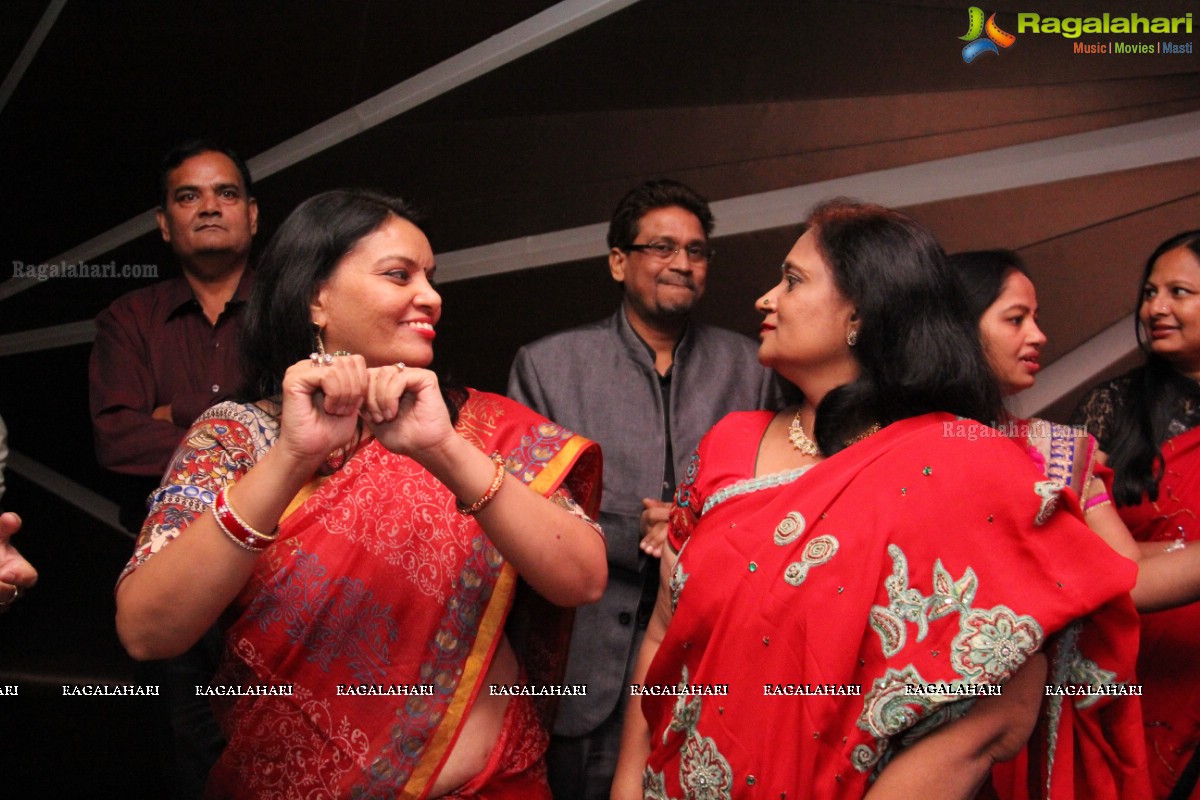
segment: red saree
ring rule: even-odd
[[[1142,704],[1151,780],[1154,797],[1167,797],[1200,740],[1200,601],[1180,607],[1142,615],[1142,640],[1137,672],[1144,686]],[[1164,467],[1157,500],[1117,509],[1133,535],[1138,541],[1174,541],[1182,538],[1190,548],[1200,544],[1200,428],[1194,428],[1161,444]],[[1190,794],[1191,798],[1200,798],[1200,788]]]
[[[1013,760],[994,767],[992,779],[996,795],[1007,800],[1047,797],[1056,800],[1112,800],[1149,797],[1144,750],[1141,740],[1140,703],[1132,697],[1072,697],[1047,695],[1029,745]],[[1046,650],[1050,660],[1047,682],[1086,685],[1109,673],[1131,681],[1131,662],[1137,651],[1136,613],[1131,604],[1114,604],[1106,612],[1073,622],[1051,639]],[[1086,431],[1038,419],[1013,421],[1013,440],[1027,452],[1038,470],[1070,491],[1074,500],[1090,508],[1109,500],[1105,483],[1112,471],[1097,461],[1097,442]]]
[[[227,653],[212,686],[292,686],[291,695],[221,697],[214,708],[230,743],[210,776],[208,794],[217,797],[294,798],[420,798],[426,795],[451,749],[482,684],[502,634],[507,632],[531,684],[558,684],[570,619],[525,588],[521,598],[541,607],[511,614],[520,581],[473,520],[458,514],[451,493],[411,459],[390,453],[375,441],[363,446],[280,523],[280,538],[260,559],[254,575],[225,615]],[[199,418],[170,468],[127,572],[143,562],[205,510],[210,493],[243,475],[278,437],[274,422],[256,407],[223,404]],[[457,431],[485,452],[505,453],[509,472],[542,494],[576,502],[591,516],[598,500],[600,455],[596,445],[502,397],[472,392],[460,413]],[[513,707],[499,745],[507,762],[540,765],[541,753],[519,751],[545,739],[537,718]],[[546,786],[541,771],[534,769],[521,781],[505,774],[503,784],[480,796],[503,798],[533,797]],[[348,694],[345,687],[399,687],[413,694]]]
[[[939,414],[901,421],[805,471],[753,477],[758,446],[772,415],[757,412],[729,415],[703,440],[679,490],[672,514],[671,544],[680,554],[671,582],[674,617],[645,679],[648,686],[688,686],[679,697],[642,696],[652,747],[644,779],[647,798],[730,797],[861,798],[874,776],[900,748],[969,710],[967,692],[1001,684],[1056,631],[1112,601],[1126,602],[1135,566],[1115,554],[1073,515],[1054,508],[1074,503],[1041,476],[1022,452],[984,426]],[[937,684],[938,693],[909,694],[914,684]],[[708,696],[714,685],[728,685],[725,696]]]

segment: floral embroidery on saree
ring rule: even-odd
[[[953,613],[959,614],[959,630],[951,642],[950,665],[962,678],[942,682],[952,687],[978,683],[1004,683],[1044,641],[1042,628],[1033,617],[1017,614],[1004,605],[978,609],[972,607],[978,587],[977,575],[969,566],[956,581],[938,558],[933,565],[933,593],[927,597],[910,586],[908,561],[901,548],[893,543],[887,547],[893,562],[893,573],[884,580],[890,604],[871,607],[869,626],[879,635],[883,654],[890,659],[902,651],[907,643],[907,626],[911,623],[917,626],[916,642],[924,641],[929,632],[929,623]],[[934,725],[934,716],[960,716],[970,705],[960,694],[909,694],[907,684],[929,684],[911,663],[899,671],[889,667],[881,678],[877,678],[867,695],[857,725],[876,739],[876,748],[859,744],[851,754],[854,766],[862,772],[881,765],[890,737],[905,731],[916,738]],[[941,715],[942,708],[955,708]]]
[[[1005,680],[1040,646],[1044,637],[1040,626],[1032,617],[1016,614],[1006,606],[998,605],[991,609],[972,609],[978,583],[975,572],[968,566],[961,578],[955,581],[938,558],[933,565],[933,594],[927,597],[909,586],[907,558],[898,546],[890,544],[887,551],[893,560],[893,574],[884,580],[890,601],[888,606],[873,606],[870,613],[870,626],[880,637],[884,655],[890,658],[902,650],[907,640],[907,623],[915,623],[918,629],[917,642],[923,641],[927,635],[929,622],[956,612],[960,615],[960,633],[955,637],[952,664],[962,676],[975,679],[985,674],[990,678]]]
[[[681,592],[682,592],[689,576],[683,569],[683,563],[681,559],[677,557],[675,565],[672,571],[669,586],[671,601],[671,610],[673,614],[677,607]],[[683,549],[686,548],[687,542],[686,541],[679,551],[682,556]]]
[[[313,692],[301,684],[293,684],[293,696],[266,696],[252,699],[256,706],[266,711],[256,715],[246,734],[260,744],[267,756],[250,751],[233,754],[243,788],[250,794],[268,797],[337,797],[340,783],[347,775],[365,767],[371,738],[349,718],[338,713],[328,699],[318,699]],[[243,638],[234,645],[236,661],[231,663],[232,673],[226,679],[233,684],[287,684],[289,679],[273,671],[252,642]],[[233,704],[249,704],[250,698],[237,698]],[[278,768],[285,761],[289,768]]]
[[[1034,526],[1043,526],[1050,518],[1057,506],[1059,496],[1066,485],[1060,480],[1051,479],[1034,483],[1034,492],[1041,498],[1040,506],[1034,520]]]
[[[1066,682],[1073,685],[1095,687],[1114,685],[1118,683],[1116,673],[1102,668],[1094,661],[1085,657],[1076,644],[1072,643],[1070,651],[1065,654],[1069,659],[1066,672]],[[1076,708],[1083,709],[1088,708],[1099,702],[1103,696],[1098,694],[1078,696],[1075,700]]]
[[[665,785],[665,778],[662,772],[655,772],[647,768],[643,776],[643,797],[647,800],[670,800],[667,793]]]
[[[863,711],[857,722],[858,727],[874,737],[874,747],[864,744],[857,745],[851,753],[851,763],[860,772],[871,770],[880,771],[898,750],[892,747],[891,737],[898,737],[899,748],[907,747],[932,731],[966,714],[975,702],[975,698],[953,693],[954,688],[969,685],[969,681],[956,680],[944,682],[950,691],[946,694],[914,694],[909,692],[909,685],[924,685],[928,683],[919,673],[914,665],[910,664],[898,671],[888,667],[883,677],[876,679],[865,698]]]
[[[685,469],[684,479],[678,485],[674,499],[674,503],[679,509],[689,511],[692,515],[696,515],[695,503],[696,497],[695,483],[699,470],[700,457],[698,450],[693,452]]]
[[[960,674],[974,682],[982,678],[987,682],[1001,683],[1009,678],[1042,643],[1043,635],[1040,625],[1031,617],[1018,615],[1005,606],[999,605],[991,609],[973,610],[960,619],[960,632],[953,641],[951,663]]]
[[[265,584],[246,611],[246,619],[257,622],[263,633],[276,624],[284,623],[287,641],[303,649],[306,660],[328,673],[336,662],[348,668],[356,681],[364,684],[383,681],[391,660],[388,647],[399,635],[391,607],[374,601],[374,596],[363,581],[343,576],[331,581],[326,578],[327,571],[315,554],[297,551],[294,564],[277,582]]]
[[[728,800],[732,795],[733,776],[732,769],[712,738],[701,735],[698,729],[702,701],[699,696],[680,695],[676,700],[671,721],[663,733],[664,744],[672,733],[681,733],[685,738],[680,750],[679,782],[687,800]],[[666,790],[665,776],[646,767],[643,777],[644,797],[656,800],[672,800]],[[690,684],[687,667],[683,666],[679,688]]]

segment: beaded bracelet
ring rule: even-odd
[[[277,539],[279,534],[279,529],[277,525],[271,534],[264,534],[249,526],[233,509],[227,501],[227,488],[222,488],[217,495],[213,507],[214,516],[218,525],[228,538],[240,547],[251,552],[258,552],[263,550]]]
[[[469,506],[464,505],[461,501],[456,501],[457,510],[464,516],[471,517],[482,511],[493,500],[506,476],[505,459],[499,452],[494,452],[491,456],[491,460],[496,466],[495,473],[491,484],[487,490],[476,502]]]

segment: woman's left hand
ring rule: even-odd
[[[384,447],[392,452],[413,457],[420,461],[423,453],[441,447],[456,434],[450,422],[449,414],[442,397],[436,375],[430,369],[390,366],[368,369],[369,384],[365,403],[360,413],[371,431]]]

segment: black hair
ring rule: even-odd
[[[1142,329],[1140,310],[1145,286],[1157,260],[1166,253],[1181,247],[1189,249],[1200,260],[1200,230],[1191,230],[1173,236],[1160,244],[1147,260],[1138,287],[1138,300],[1134,313],[1137,341],[1145,356],[1144,364],[1132,372],[1126,402],[1114,403],[1113,435],[1108,445],[1109,464],[1114,472],[1113,493],[1116,504],[1122,506],[1139,504],[1144,496],[1156,501],[1163,466],[1160,445],[1169,438],[1169,427],[1175,410],[1184,399],[1190,397],[1200,402],[1200,389],[1193,380],[1182,374],[1163,356],[1153,353]]]
[[[241,348],[244,382],[239,395],[244,402],[280,397],[282,377],[291,365],[308,357],[314,349],[314,326],[311,316],[311,304],[323,282],[330,278],[342,258],[362,240],[395,216],[415,224],[420,220],[416,210],[399,198],[364,189],[339,189],[321,193],[301,203],[280,226],[261,255],[255,274],[255,282],[242,319]],[[453,422],[461,405],[461,391],[442,389]]]
[[[213,139],[188,139],[170,149],[158,165],[158,206],[167,207],[167,183],[172,171],[190,158],[210,152],[217,152],[231,160],[241,176],[241,184],[248,198],[254,197],[254,183],[250,178],[250,169],[237,153],[214,140]]]
[[[977,321],[971,317],[961,282],[947,264],[942,249],[930,231],[902,213],[876,205],[835,198],[813,209],[807,223],[842,295],[855,307],[860,324],[853,354],[861,368],[857,379],[828,392],[818,407],[814,434],[824,454],[838,453],[856,435],[877,421],[881,425],[939,410],[990,424],[1001,417],[1000,391],[980,344]]]
[[[163,156],[158,169],[159,201],[160,207],[166,208],[168,200],[167,194],[169,174],[186,160],[207,152],[215,152],[226,156],[233,162],[240,175],[247,198],[253,198],[253,184],[248,166],[242,158],[233,150],[213,140],[204,138],[193,138],[178,144]]]
[[[1005,281],[1012,271],[1030,277],[1025,264],[1015,252],[1005,249],[968,251],[947,256],[947,262],[953,272],[957,274],[962,284],[970,315],[978,322],[986,311],[1000,296]]]
[[[607,243],[610,248],[621,248],[634,242],[639,232],[639,221],[649,212],[656,209],[678,206],[693,214],[699,221],[707,240],[711,235],[715,222],[707,201],[688,186],[670,179],[658,179],[645,182],[626,193],[619,202],[612,215],[607,235]]]

